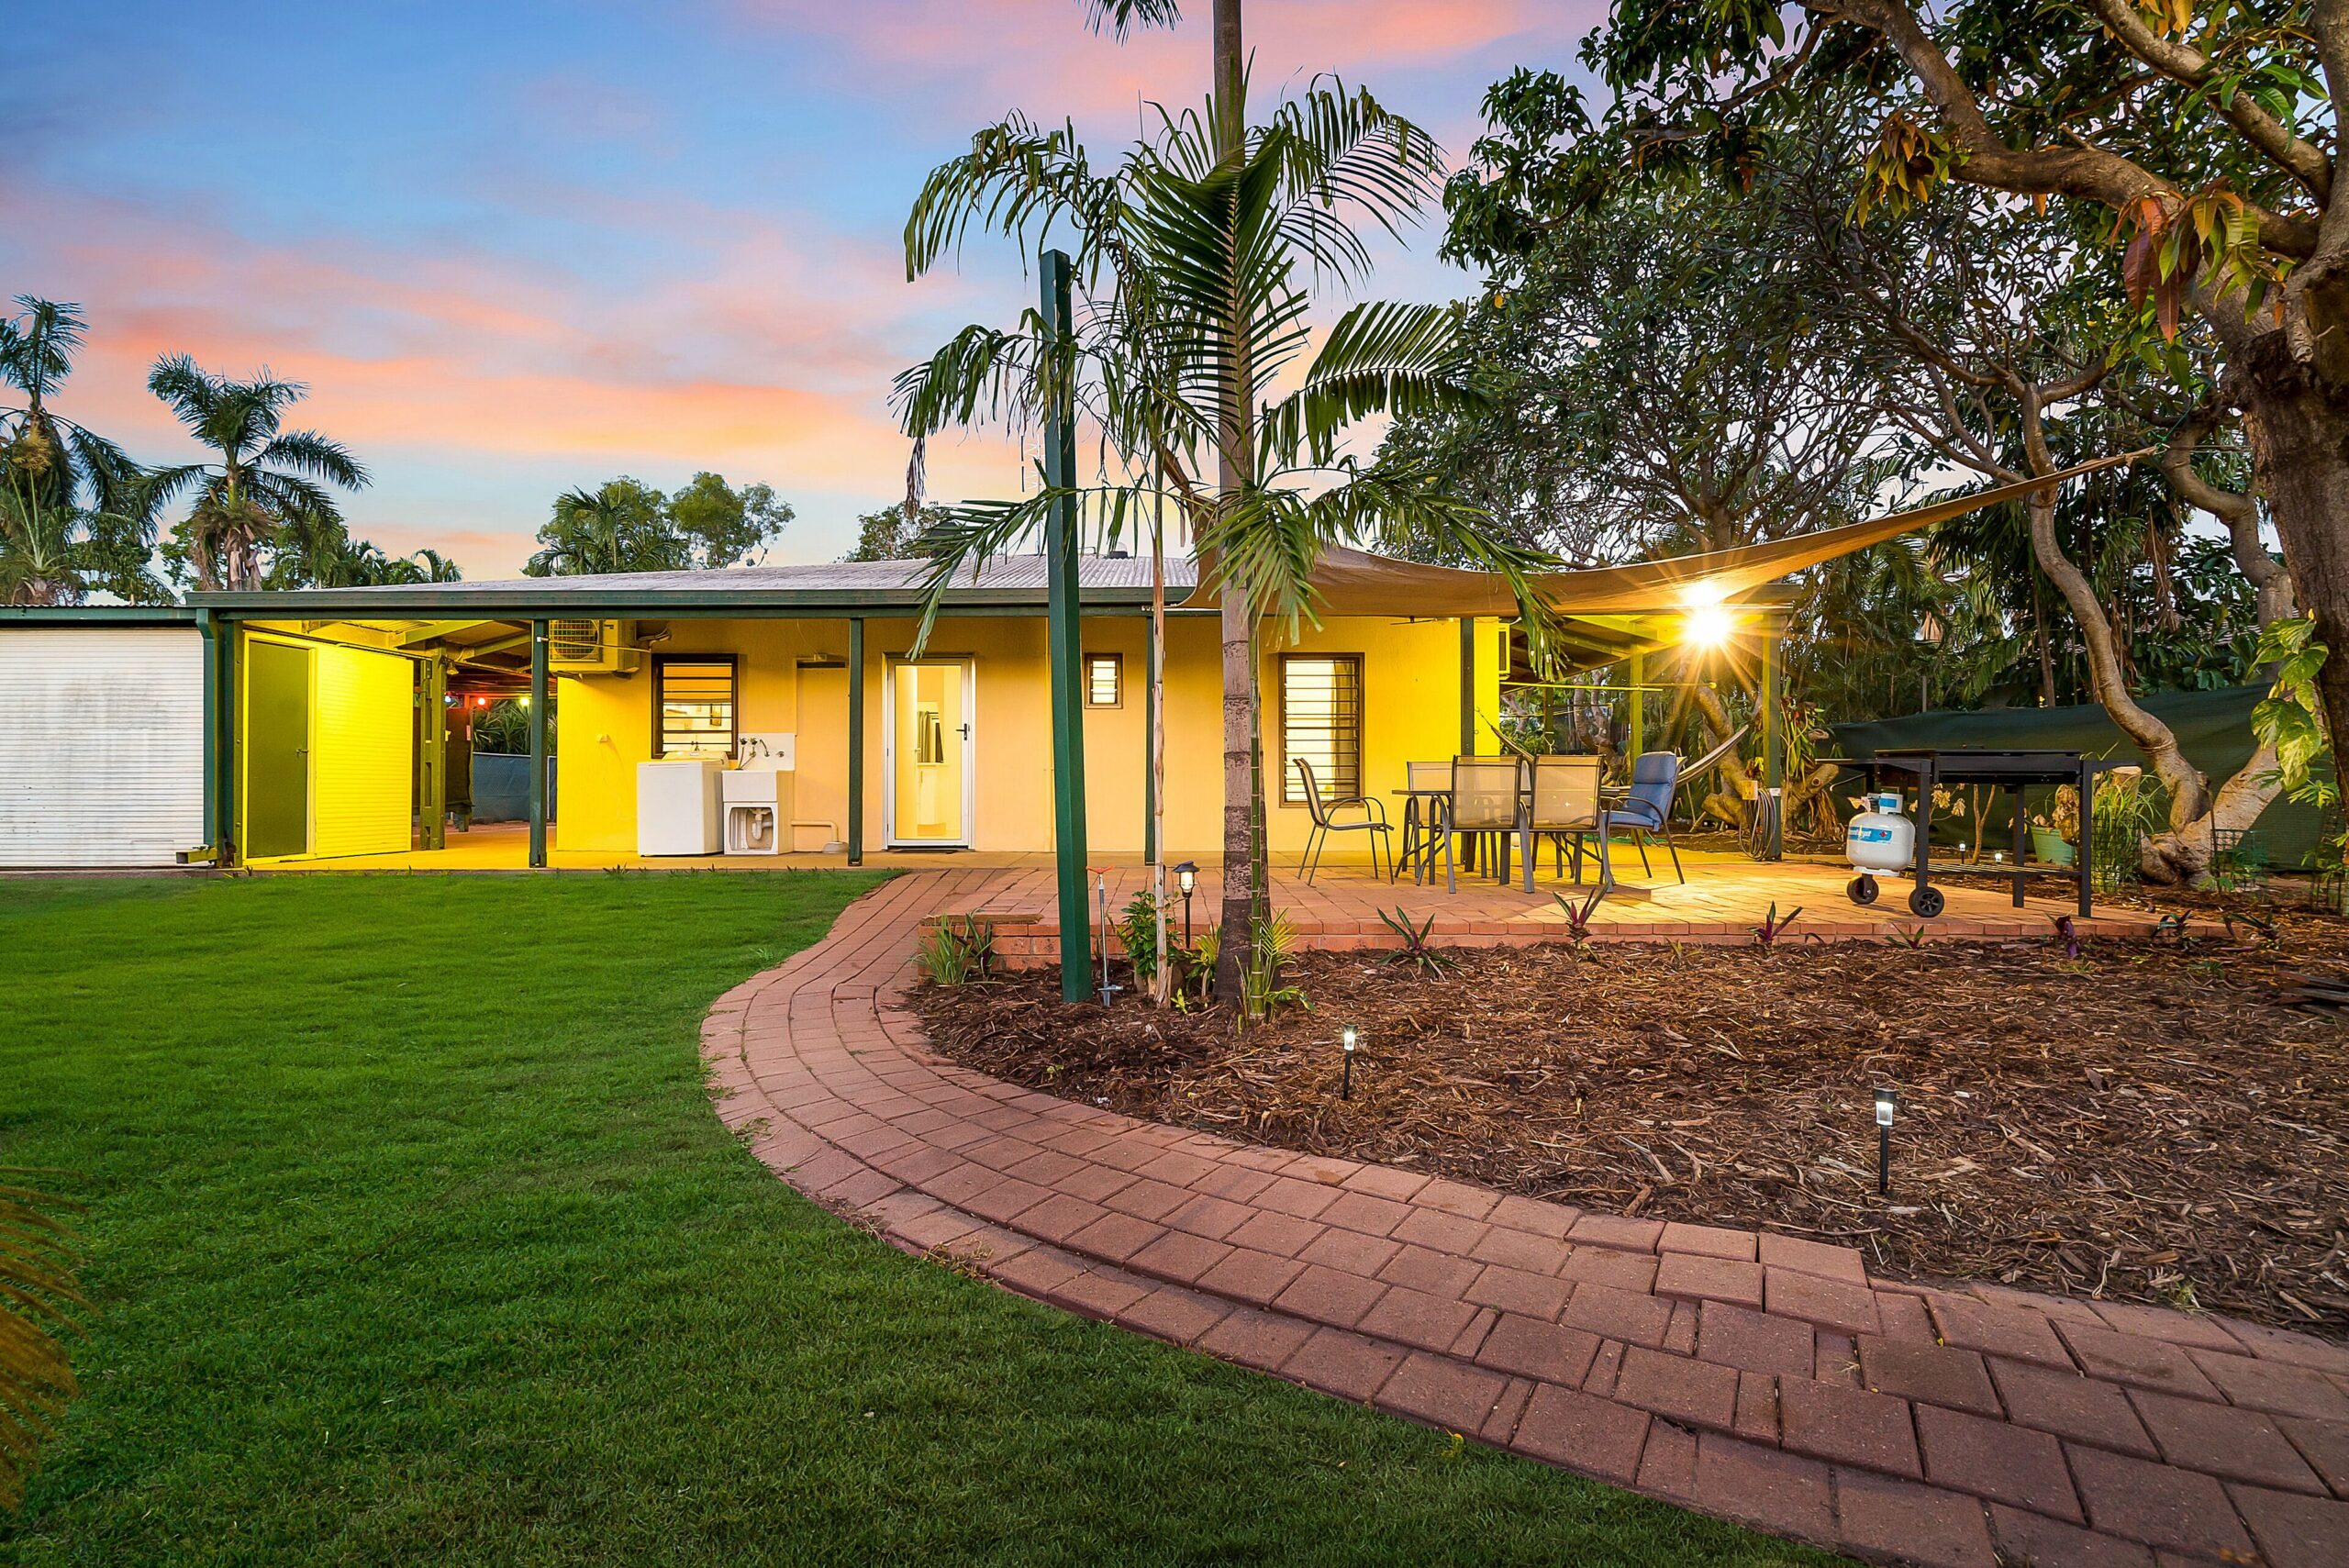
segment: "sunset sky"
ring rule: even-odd
[[[699,467],[772,484],[800,514],[772,559],[830,560],[849,546],[854,515],[899,493],[906,452],[885,406],[889,378],[969,319],[1007,322],[1033,292],[1006,241],[974,242],[959,273],[905,283],[899,228],[921,177],[979,127],[1014,107],[1052,121],[1072,115],[1097,155],[1133,134],[1142,99],[1188,103],[1205,87],[1207,0],[1197,0],[1181,30],[1119,43],[1086,31],[1078,0],[673,0],[639,4],[255,4],[222,8],[95,0],[44,46],[44,70],[0,81],[0,291],[81,302],[93,341],[60,406],[151,462],[184,461],[195,450],[142,386],[147,364],[167,350],[238,375],[266,367],[313,387],[295,417],[351,445],[377,479],[346,507],[353,530],[398,553],[432,544],[478,579],[517,571],[556,492],[624,473],[672,488]],[[1475,133],[1483,89],[1517,63],[1567,69],[1596,0],[1251,0],[1258,98],[1332,69],[1427,125],[1456,157]],[[1019,483],[1017,448],[976,437],[933,446],[931,494],[941,500],[1011,493]],[[1451,297],[1472,281],[1436,263],[1433,229],[1386,262],[1374,286],[1382,295]]]

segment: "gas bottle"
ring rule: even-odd
[[[1849,823],[1846,840],[1847,857],[1852,867],[1864,872],[1898,873],[1909,870],[1914,857],[1914,824],[1902,811],[1902,797],[1898,791],[1861,795],[1862,809]]]

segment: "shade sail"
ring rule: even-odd
[[[1543,599],[1561,615],[1631,615],[1681,610],[1692,605],[1734,600],[1795,573],[1981,508],[2026,496],[2036,490],[2145,455],[2136,452],[2105,457],[2051,474],[1858,522],[1775,541],[1674,558],[1539,575],[1534,580]],[[1347,549],[1325,549],[1312,575],[1320,614],[1439,617],[1517,616],[1519,604],[1506,579],[1495,573],[1407,562]]]

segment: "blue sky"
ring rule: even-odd
[[[974,242],[960,272],[906,283],[898,231],[920,178],[982,125],[1015,107],[1052,121],[1071,115],[1097,151],[1133,133],[1141,102],[1196,99],[1206,79],[1205,0],[1176,32],[1119,43],[1086,32],[1078,0],[718,0],[714,3],[169,6],[95,0],[52,45],[48,69],[0,82],[0,290],[82,302],[93,341],[60,406],[156,462],[194,455],[142,383],[157,353],[181,350],[231,374],[267,367],[313,388],[298,417],[354,447],[376,479],[346,506],[354,530],[398,551],[433,544],[481,578],[518,569],[555,493],[625,472],[672,487],[700,467],[773,484],[800,515],[773,559],[829,560],[848,547],[855,515],[898,494],[906,452],[885,409],[888,378],[968,320],[1007,321],[1032,291],[1005,242]],[[1483,89],[1518,62],[1564,69],[1598,9],[1586,0],[1252,0],[1249,15],[1259,97],[1333,70],[1428,126],[1455,156],[1474,136]],[[941,499],[1008,493],[1020,482],[1017,446],[978,435],[933,444],[931,493]],[[1473,281],[1435,262],[1431,231],[1383,260],[1377,294],[1448,298]]]

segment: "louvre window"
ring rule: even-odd
[[[1116,653],[1093,653],[1085,656],[1085,706],[1098,708],[1117,708],[1122,706],[1122,657]]]
[[[730,757],[736,747],[736,668],[731,660],[662,660],[656,664],[657,755],[701,754]]]
[[[1363,662],[1360,655],[1283,655],[1280,671],[1281,798],[1284,804],[1301,806],[1307,799],[1296,762],[1300,758],[1309,765],[1325,799],[1360,795],[1362,772]]]

